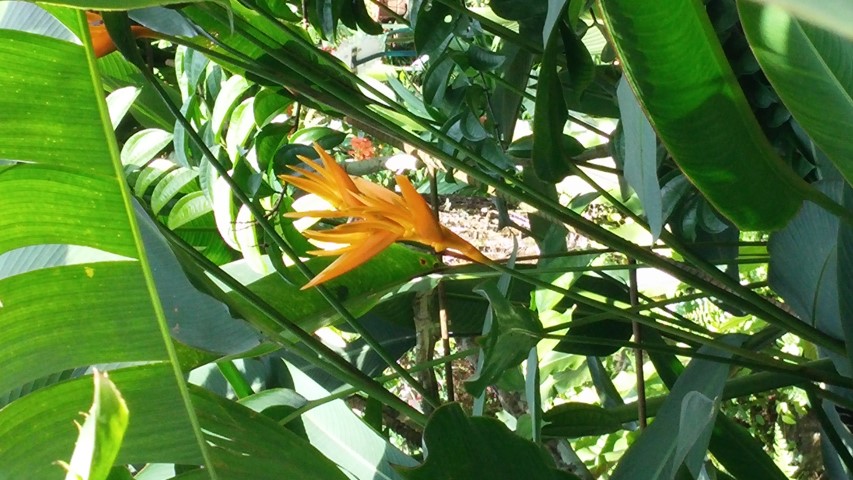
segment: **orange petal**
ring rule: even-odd
[[[292,185],[306,192],[316,194],[337,208],[344,206],[343,200],[334,185],[330,185],[322,182],[322,178],[313,174],[309,174],[304,177],[300,177],[288,175],[280,175],[279,178],[283,181]]]
[[[365,197],[384,202],[393,205],[403,206],[404,203],[400,196],[388,189],[361,178],[356,177],[352,179],[361,194]]]
[[[315,286],[335,278],[358,267],[395,242],[398,237],[388,232],[379,232],[374,235],[367,237],[365,241],[341,256],[316,276],[301,289],[304,290]]]
[[[160,37],[157,32],[155,32],[145,27],[137,25],[133,25],[131,28],[131,32],[134,38],[150,38],[155,39]]]
[[[353,196],[358,190],[353,180],[339,164],[321,147],[315,141],[314,148],[321,158],[323,162],[326,172],[334,179],[345,205],[350,206],[355,206],[361,204]]]
[[[355,221],[335,226],[331,231],[350,232],[358,232],[371,234],[376,231],[385,231],[394,230],[398,235],[403,233],[397,224],[393,222],[388,222],[382,217],[375,219],[363,220]]]
[[[495,263],[483,254],[469,242],[450,230],[443,226],[441,226],[445,240],[447,249],[453,250],[464,255],[469,259],[476,262],[489,265],[487,264]]]
[[[323,242],[333,243],[346,245],[357,244],[362,242],[369,236],[361,232],[352,234],[344,233],[337,234],[335,233],[331,233],[327,230],[319,231],[307,230],[302,233],[307,238]]]
[[[354,247],[350,246],[346,246],[339,249],[333,250],[309,250],[305,252],[308,254],[321,257],[326,256],[339,256],[347,252],[347,251],[351,251]]]
[[[413,216],[414,227],[418,237],[413,239],[424,244],[433,246],[436,250],[440,251],[444,250],[444,240],[440,225],[435,218],[432,210],[406,177],[402,175],[397,175],[396,179],[406,205]]]
[[[284,217],[289,218],[343,218],[352,216],[345,212],[338,210],[332,210],[322,211],[287,212],[283,214]]]

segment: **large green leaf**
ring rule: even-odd
[[[435,254],[419,251],[403,245],[392,245],[374,258],[338,279],[328,282],[328,287],[348,309],[357,316],[366,312],[380,301],[390,291],[414,277],[428,272],[436,266]],[[301,285],[288,284],[277,271],[265,275],[252,269],[244,259],[222,266],[224,270],[289,318],[293,318],[305,331],[312,331],[335,322],[340,322],[341,318],[316,289],[300,290]],[[328,257],[317,257],[307,260],[306,264],[313,272],[319,272],[335,259]],[[287,278],[304,279],[295,266],[290,266],[283,273]],[[251,310],[251,305],[236,297],[234,301]],[[231,289],[221,285],[227,294]]]
[[[603,0],[601,4],[605,21],[623,66],[625,76],[663,143],[680,167],[703,194],[725,215],[745,230],[780,228],[795,213],[807,195],[806,186],[778,157],[762,132],[725,57],[701,2],[697,0],[665,0],[654,2],[638,2],[631,0]]]
[[[611,478],[615,480],[627,479],[638,480],[649,479],[674,478],[676,470],[683,464],[696,477],[704,459],[717,411],[717,403],[729,372],[729,366],[724,363],[717,363],[707,360],[693,360],[675,384],[666,400],[657,413],[656,419],[644,432],[637,442],[632,445],[619,463]],[[702,351],[728,358],[731,354],[704,347]],[[730,337],[726,340],[733,344],[741,344],[746,337]]]
[[[744,31],[762,69],[780,97],[793,115],[814,141],[828,156],[849,183],[853,183],[853,142],[849,142],[849,134],[853,127],[853,41],[794,18],[781,8],[773,6],[766,7],[747,1],[739,1],[738,6]]]
[[[658,238],[662,230],[664,221],[663,214],[662,194],[657,174],[658,167],[657,160],[657,143],[654,131],[640,108],[633,94],[624,79],[617,86],[617,97],[621,114],[621,124],[624,141],[624,156],[623,160],[625,181],[633,188],[641,202],[654,240]]]
[[[94,399],[83,424],[71,460],[68,465],[68,473],[65,480],[102,480],[107,478],[119,451],[128,423],[128,412],[126,403],[118,390],[105,373],[94,371]]]
[[[468,417],[458,404],[448,404],[437,409],[431,417],[424,433],[424,440],[427,457],[423,465],[413,469],[400,469],[404,477],[411,480],[492,479],[506,479],[569,480],[577,477],[552,467],[553,462],[539,446],[514,434],[496,419],[481,417]]]
[[[345,478],[335,465],[290,431],[234,402],[226,400],[200,388],[190,387],[189,396],[207,446],[207,470],[198,470],[191,478],[250,479],[323,479],[340,480]],[[35,393],[6,407],[0,417],[0,445],[3,449],[0,478],[9,479],[29,478],[38,479],[62,478],[63,471],[52,462],[69,456],[78,431],[72,422],[91,401],[93,390],[91,378],[79,378]],[[170,367],[163,363],[110,371],[110,378],[120,390],[130,413],[130,421],[116,464],[136,464],[149,462],[197,465],[205,463],[190,429],[185,428],[184,400],[175,391]]]
[[[844,338],[839,307],[837,239],[839,228],[839,220],[813,205],[806,205],[785,228],[771,235],[768,247],[770,258],[768,279],[771,286],[785,301],[803,321],[836,338]],[[819,186],[829,197],[841,201],[845,185],[841,180],[832,182],[820,182]]]
[[[23,4],[19,2],[8,1],[0,3],[0,28],[5,29],[26,31],[64,40],[74,43],[78,38],[57,19],[35,4]]]
[[[543,54],[539,72],[534,117],[533,122],[534,142],[531,156],[535,173],[541,180],[554,183],[561,181],[571,171],[571,166],[565,153],[561,139],[568,116],[563,94],[563,89],[558,76],[557,63],[559,49],[557,40],[560,36],[553,33],[547,44]]]
[[[92,381],[85,377],[47,386],[42,378],[65,378],[65,371],[97,364],[123,364],[140,361],[144,366],[119,368],[109,373],[127,401],[131,417],[117,463],[163,462],[203,466],[203,478],[269,478],[272,472],[294,478],[343,478],[334,466],[305,442],[288,436],[286,431],[232,403],[187,388],[144,248],[123,174],[92,50],[73,43],[14,30],[0,30],[0,85],[8,94],[0,96],[0,157],[12,164],[0,168],[0,220],[7,232],[0,241],[0,253],[10,273],[0,280],[0,350],[4,365],[0,392],[24,392],[0,411],[0,478],[61,478],[63,472],[54,462],[69,458],[77,435],[73,422],[92,400]],[[69,252],[83,250],[88,259],[48,262],[36,268],[23,268],[15,257],[27,255],[56,243]],[[89,28],[82,12],[73,12],[73,30],[85,39]]]
[[[0,81],[5,91],[22,93],[0,97],[0,149],[2,158],[21,162],[0,171],[0,189],[5,197],[0,216],[11,232],[0,245],[2,253],[33,245],[64,244],[87,246],[123,256],[122,260],[38,269],[3,279],[2,337],[0,341],[5,367],[0,390],[8,391],[50,374],[91,364],[141,361],[166,363],[170,368],[161,369],[163,394],[179,399],[184,405],[173,413],[189,449],[201,453],[202,437],[192,426],[194,420],[173,347],[167,341],[168,331],[141,251],[109,121],[97,80],[92,77],[94,57],[81,46],[59,40],[17,31],[0,30]],[[33,454],[10,461],[11,448],[0,448],[4,468],[20,468],[29,475],[68,455],[73,438],[63,444],[61,430],[73,417],[59,418],[51,400],[37,402],[28,394],[0,411],[0,417],[10,421],[15,407],[28,411],[29,415],[15,417],[18,421],[40,415],[52,418],[57,428],[42,430],[43,440],[32,445],[47,451],[45,442],[69,451],[49,458]],[[78,17],[78,31],[88,27],[81,13]],[[4,439],[21,438],[3,434]],[[83,411],[85,403],[74,407]]]
[[[829,29],[848,38],[853,39],[853,3],[846,0],[812,0],[808,1],[794,0],[750,0],[754,2],[777,6],[785,9],[795,16],[810,23]]]
[[[370,427],[349,408],[343,400],[336,400],[316,407],[302,415],[301,419],[308,437],[313,445],[348,472],[360,479],[389,480],[398,480],[402,477],[395,471],[394,466],[416,467],[417,462],[392,445],[388,440]],[[289,364],[287,366],[293,379],[295,390],[310,401],[327,397],[331,394],[300,370]]]

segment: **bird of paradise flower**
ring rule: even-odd
[[[336,260],[305,285],[302,289],[310,288],[326,282],[358,267],[395,242],[408,241],[428,246],[439,252],[450,251],[476,262],[487,264],[494,263],[468,242],[439,223],[429,206],[405,176],[399,174],[395,177],[400,190],[398,194],[361,178],[349,176],[341,166],[316,143],[314,147],[322,160],[322,165],[304,157],[299,158],[314,171],[294,166],[289,167],[302,176],[280,175],[281,180],[309,193],[313,193],[328,202],[334,209],[321,211],[291,212],[284,214],[290,218],[349,218],[350,221],[327,230],[306,230],[302,234],[310,239],[343,245],[340,249],[311,251],[307,253],[319,256],[339,256]]]

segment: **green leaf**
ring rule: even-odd
[[[779,96],[799,123],[814,141],[827,155],[849,183],[853,184],[853,144],[846,139],[853,126],[853,64],[849,61],[853,56],[853,41],[790,16],[784,9],[773,6],[766,7],[741,0],[738,5],[744,31],[763,71]]]
[[[178,168],[169,172],[159,182],[152,193],[151,202],[151,209],[156,215],[170,202],[174,199],[174,197],[194,181],[198,176],[198,172],[194,170],[186,168]]]
[[[279,479],[283,477],[305,480],[318,478],[347,479],[333,464],[305,441],[266,417],[238,404],[191,385],[189,393],[193,408],[197,415],[217,477],[221,479]],[[110,378],[121,391],[131,414],[124,442],[116,460],[116,464],[136,464],[151,461],[189,465],[201,465],[204,461],[182,414],[183,402],[170,385],[170,368],[160,363],[110,371]],[[67,454],[77,431],[70,422],[90,400],[93,392],[92,381],[84,377],[35,392],[26,398],[28,402],[17,401],[7,407],[0,419],[0,438],[29,438],[13,449],[4,450],[2,457],[5,474],[13,478],[61,479],[62,471],[52,461]],[[211,469],[207,468],[189,478],[212,479]],[[39,405],[49,405],[51,414],[41,413],[45,407]],[[157,394],[157,402],[151,402],[152,394]]]
[[[566,8],[567,0],[548,0],[548,5],[545,22],[542,35],[542,41],[543,45],[547,45],[550,38],[553,33],[554,29],[562,19],[562,14]]]
[[[571,98],[567,99],[571,102],[576,102],[580,100],[587,89],[593,81],[595,76],[595,64],[586,46],[579,36],[564,23],[559,23],[560,38],[562,39],[566,62],[565,78],[562,81],[567,85],[563,92],[570,92]]]
[[[77,37],[56,18],[39,6],[33,3],[9,2],[2,2],[0,6],[0,29],[19,30],[42,35],[70,42],[77,42]]]
[[[505,60],[504,56],[484,48],[477,45],[471,45],[466,52],[469,65],[479,71],[487,71],[494,70],[500,67]]]
[[[0,416],[0,444],[5,448],[0,455],[5,474],[10,478],[62,479],[62,470],[53,463],[69,455],[78,433],[72,422],[91,401],[93,394],[93,383],[90,378],[82,377],[40,389],[4,407]],[[118,388],[132,413],[116,464],[144,463],[155,458],[159,461],[198,464],[203,461],[186,414],[186,407],[176,389],[171,367],[164,363],[111,371],[110,378]],[[27,438],[27,442],[17,442],[16,448],[6,448],[8,439]],[[150,402],[152,392],[157,392],[157,402]]]
[[[710,443],[710,449],[714,456],[725,468],[730,474],[739,479],[753,479],[784,480],[788,478],[765,451],[762,443],[752,436],[747,429],[733,420],[721,415],[717,417]]]
[[[150,161],[167,146],[171,143],[173,138],[171,133],[158,129],[145,129],[134,134],[127,140],[122,149],[121,156],[122,164],[127,165],[142,166]]]
[[[538,79],[533,126],[534,143],[532,153],[532,160],[535,173],[543,181],[555,183],[560,181],[571,171],[571,166],[563,151],[561,142],[555,140],[562,137],[565,124],[568,118],[568,113],[565,105],[562,86],[557,75],[557,44],[555,35],[547,45],[543,54]]]
[[[485,360],[477,376],[468,379],[465,384],[466,389],[474,396],[481,395],[487,386],[496,383],[505,371],[518,365],[527,358],[529,351],[537,344],[544,334],[542,326],[530,310],[512,305],[499,289],[496,281],[490,281],[479,285],[475,291],[487,298],[494,312],[493,324],[482,343]]]
[[[663,210],[661,190],[657,174],[657,147],[656,138],[651,126],[640,108],[630,88],[623,79],[617,88],[617,94],[621,115],[621,123],[625,143],[623,163],[625,179],[634,190],[641,201],[654,242],[658,239],[663,227]]]
[[[127,13],[132,20],[155,31],[174,36],[194,37],[198,34],[194,26],[181,14],[177,8],[149,7],[142,9],[133,9]],[[209,61],[200,53],[187,48],[186,55],[192,59],[186,70],[190,75],[190,79],[196,79]],[[191,81],[189,87],[193,90],[196,84]]]
[[[140,170],[134,184],[134,192],[137,197],[143,197],[147,192],[150,187],[162,178],[175,166],[166,160],[165,162],[157,162],[157,164],[147,166]]]
[[[116,129],[140,94],[140,89],[136,87],[130,86],[115,90],[108,95],[106,100],[113,129]]]
[[[682,463],[696,476],[704,461],[707,445],[718,407],[717,402],[729,373],[729,365],[725,363],[694,359],[677,380],[665,402],[658,411],[656,418],[623,456],[612,475],[611,479],[654,480],[662,478],[672,478]],[[732,354],[704,346],[700,351],[729,359]],[[744,341],[745,336],[725,338],[728,343],[738,345]]]
[[[761,130],[725,57],[701,2],[696,1],[666,0],[650,3],[627,0],[603,0],[601,4],[605,23],[613,40],[627,79],[660,139],[681,169],[718,210],[741,228],[747,230],[780,228],[793,216],[809,193],[807,186],[776,154]]]
[[[11,224],[0,242],[0,255],[14,261],[31,245],[70,244],[105,254],[96,260],[28,270],[0,279],[0,348],[4,362],[0,391],[9,392],[72,369],[97,364],[143,363],[136,367],[116,367],[109,376],[121,391],[132,414],[117,460],[119,464],[157,462],[201,465],[204,478],[237,479],[287,476],[291,478],[345,478],[335,467],[306,443],[291,436],[274,422],[254,417],[242,406],[187,389],[176,349],[139,232],[102,93],[91,48],[28,33],[0,30],[0,84],[28,95],[0,95],[0,114],[16,121],[0,123],[2,158],[19,163],[0,169],[0,187],[5,201],[0,206],[0,219]],[[77,433],[71,422],[91,401],[94,386],[87,377],[42,387],[16,399],[0,410],[0,462],[5,477],[16,478],[61,479],[62,471],[53,462],[68,457]],[[89,27],[82,12],[74,11],[75,30],[85,38]]]
[[[142,249],[118,155],[100,84],[90,74],[95,71],[94,56],[79,45],[22,32],[4,30],[0,32],[0,84],[12,91],[27,91],[27,96],[0,96],[0,116],[9,115],[13,122],[0,121],[0,142],[3,159],[32,161],[0,170],[0,186],[5,200],[0,218],[15,225],[0,244],[0,254],[25,245],[69,244],[98,248],[127,258],[121,260],[44,268],[5,278],[2,282],[2,355],[7,360],[0,387],[4,392],[56,372],[97,363],[159,362],[158,396],[176,398],[174,430],[160,432],[163,439],[182,437],[184,452],[190,451],[205,465],[202,433],[193,427],[194,416],[162,311],[152,286],[149,268]],[[26,473],[12,477],[50,478],[51,463],[65,456],[74,438],[63,432],[74,413],[62,418],[56,406],[62,398],[56,385],[39,390],[41,402],[31,394],[15,400],[0,413],[0,421],[5,428],[40,416],[51,417],[52,425],[41,427],[40,438],[29,437],[34,451],[23,457],[0,447],[3,468]],[[88,32],[88,25],[81,11],[75,13],[77,31]],[[27,411],[21,418],[13,418],[15,409]],[[82,408],[79,401],[70,411],[77,412]]]
[[[278,115],[286,111],[287,107],[293,104],[293,99],[285,95],[281,91],[265,88],[264,87],[255,97],[253,108],[255,123],[259,128],[266,126]]]
[[[597,308],[577,303],[572,311],[572,321],[579,324],[570,327],[563,340],[554,348],[558,351],[580,355],[605,357],[611,355],[620,349],[620,345],[604,345],[591,343],[588,339],[597,339],[627,342],[632,336],[632,325],[622,319],[604,317],[597,321],[582,323],[587,316],[596,316],[601,317],[604,312]],[[626,308],[630,304],[628,292],[623,284],[611,278],[601,278],[589,275],[583,275],[573,284],[573,289],[595,300],[612,303],[622,303]]]
[[[462,18],[449,7],[439,2],[417,2],[418,9],[413,14],[412,26],[414,30],[414,42],[419,55],[427,55],[431,58],[436,58],[443,54],[446,47],[453,37],[453,33],[457,22]]]
[[[373,307],[389,289],[393,289],[414,277],[430,271],[436,266],[436,260],[434,255],[418,251],[403,245],[392,245],[362,266],[327,283],[328,287],[347,307],[354,315],[358,316]],[[304,330],[309,331],[341,321],[340,317],[316,289],[300,290],[301,284],[291,285],[284,281],[278,273],[260,274],[250,268],[245,261],[241,260],[224,266],[223,269],[288,317],[295,319]],[[335,259],[318,257],[305,262],[312,272],[319,272]],[[287,278],[297,278],[303,281],[304,277],[294,266],[288,266]],[[250,311],[253,307],[236,298],[236,302],[242,304]],[[223,286],[227,293],[231,290]]]
[[[252,86],[244,77],[235,74],[226,81],[216,98],[209,123],[211,131],[214,135],[217,142],[222,140],[221,135],[232,112],[236,108],[245,92]]]
[[[225,138],[225,142],[229,156],[235,163],[244,150],[244,145],[255,128],[255,122],[253,110],[254,97],[245,100],[233,109]]]
[[[839,319],[844,335],[849,370],[838,365],[839,372],[853,372],[853,323],[846,321],[853,312],[853,280],[849,272],[853,271],[853,226],[845,222],[840,222],[837,240],[837,289],[839,300]],[[853,208],[853,190],[850,185],[846,185],[842,197],[843,205],[848,209]]]
[[[367,425],[353,413],[343,400],[335,400],[311,409],[300,417],[312,445],[357,478],[367,478],[381,480],[399,480],[402,476],[395,471],[394,466],[416,467],[417,462],[394,446],[385,438]],[[331,394],[300,370],[288,364],[287,368],[292,376],[295,390],[309,401],[328,397]]]
[[[723,466],[726,470],[737,478],[754,478],[782,480],[787,478],[764,449],[764,445],[750,434],[743,426],[723,415],[717,415],[709,443],[709,449],[711,453]],[[684,368],[680,362],[675,356],[658,352],[650,352],[650,357],[661,379],[668,388],[672,388]],[[646,341],[652,344],[664,344],[662,337],[655,331],[646,330],[644,334]]]
[[[109,91],[114,91],[121,88],[132,87],[137,88],[142,85],[139,96],[132,105],[130,111],[133,116],[143,127],[171,130],[174,125],[174,120],[166,107],[151,86],[145,84],[141,73],[119,54],[105,56],[98,60],[98,68],[101,74],[104,88]],[[173,86],[161,82],[162,86],[170,93],[173,99],[178,100],[180,96],[179,92]]]
[[[197,191],[186,195],[177,201],[169,213],[167,224],[168,228],[175,230],[187,224],[212,212],[212,208],[209,201],[202,191]]]
[[[847,0],[813,0],[806,2],[795,0],[750,0],[754,2],[781,7],[795,16],[807,22],[833,31],[848,38],[853,39],[853,30],[851,26],[853,22],[853,6]]]
[[[333,148],[342,143],[346,135],[345,133],[326,127],[316,126],[302,129],[294,133],[289,140],[291,144],[302,143],[300,144],[310,145],[316,142],[323,148],[327,150]]]
[[[838,219],[814,205],[806,204],[785,228],[771,235],[768,247],[770,258],[768,278],[770,285],[785,301],[803,321],[836,338],[844,338],[839,308],[837,244],[839,225]],[[818,187],[830,197],[839,201],[843,198],[844,181],[819,182]]]
[[[259,334],[251,327],[242,321],[232,318],[227,306],[198,290],[188,278],[176,256],[150,217],[137,207],[137,217],[140,223],[140,229],[145,248],[149,255],[158,292],[170,330],[174,338],[191,347],[222,355],[243,353],[257,347],[261,340]]]
[[[267,417],[234,402],[226,400],[200,388],[191,388],[193,404],[197,408],[201,425],[205,430],[214,457],[222,465],[223,477],[233,479],[277,480],[283,478],[299,480],[312,480],[317,479],[344,480],[349,478],[341,472],[336,465],[303,439]],[[208,474],[201,469],[196,475],[187,478],[208,479]]]
[[[466,416],[459,404],[451,403],[438,408],[431,417],[424,433],[426,460],[421,466],[410,469],[398,468],[403,477],[412,480],[491,479],[510,479],[565,480],[577,478],[570,474],[557,470],[549,456],[537,445],[514,434],[501,422],[493,418]]]
[[[622,426],[617,417],[600,406],[582,403],[571,402],[556,406],[544,414],[545,425],[542,432],[544,436],[574,438],[582,436],[600,436],[620,430]]]
[[[354,10],[358,27],[364,32],[371,35],[378,35],[383,34],[384,30],[381,24],[373,20],[366,7],[365,0],[353,0],[352,7]]]
[[[500,130],[500,139],[505,140],[512,140],[522,99],[522,92],[528,83],[533,57],[531,53],[510,42],[504,42],[500,52],[506,59],[502,64],[500,71],[503,82],[497,85],[492,95],[493,109],[495,118],[493,120]]]
[[[107,478],[120,449],[128,423],[129,413],[125,402],[117,388],[109,379],[107,374],[95,370],[93,375],[94,385],[94,400],[80,431],[71,460],[67,467],[66,480],[103,480]]]
[[[315,0],[312,2],[315,9],[311,18],[318,18],[319,29],[325,39],[333,41],[335,37],[335,32],[338,21],[340,17],[340,10],[341,2],[336,0]],[[317,24],[312,21],[315,25]]]

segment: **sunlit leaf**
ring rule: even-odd
[[[683,171],[716,208],[741,228],[747,230],[780,228],[796,213],[806,196],[806,186],[778,156],[761,130],[715,36],[701,2],[669,0],[641,4],[630,0],[606,0],[601,2],[605,23],[612,37],[626,77],[662,142]]]

